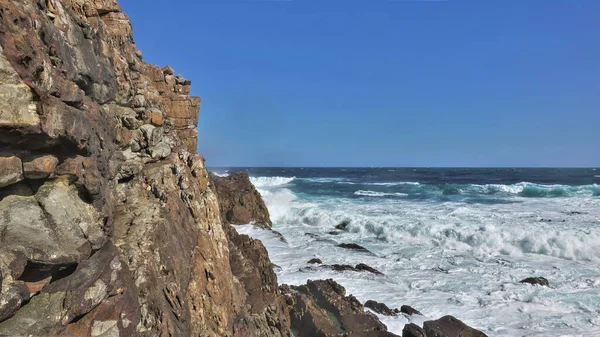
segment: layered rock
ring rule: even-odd
[[[255,188],[251,182],[247,173],[243,172],[235,172],[226,177],[221,177],[211,174],[211,180],[215,190],[219,198],[222,219],[229,224],[244,224],[253,223],[264,228],[271,228],[272,224],[270,218],[268,210],[260,194]]]
[[[203,159],[196,151],[197,124],[200,98],[189,96],[191,82],[167,67],[162,68],[144,63],[133,41],[130,22],[115,0],[47,0],[25,1],[9,0],[0,4],[0,335],[151,336],[288,336],[286,312],[268,256],[260,242],[238,235],[231,227],[223,226],[218,200],[212,189]]]
[[[266,250],[260,241],[239,234],[230,224],[254,222],[265,227],[272,227],[265,204],[245,174],[235,174],[225,180],[210,176],[196,148],[200,97],[189,96],[191,82],[169,68],[146,64],[133,41],[131,24],[115,0],[8,0],[0,2],[0,335],[77,336],[285,336],[343,336],[394,336],[352,296],[346,296],[344,289],[331,280],[310,282],[302,287],[279,286]],[[361,265],[353,268],[375,272]]]

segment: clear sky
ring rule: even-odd
[[[202,97],[199,130],[199,150],[211,166],[600,166],[600,0],[406,1],[364,0],[302,0],[280,1],[208,0],[119,0],[133,22],[135,39],[147,62],[170,66],[193,82],[192,93]]]

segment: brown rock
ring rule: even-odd
[[[21,159],[12,155],[11,157],[0,157],[0,188],[19,182],[23,179],[23,169]]]
[[[165,121],[163,115],[161,111],[157,110],[151,110],[150,112],[149,110],[150,121],[153,125],[158,126],[163,126]]]
[[[32,179],[41,179],[46,178],[52,175],[55,171],[58,164],[58,159],[50,154],[45,156],[39,157],[27,162],[23,162],[24,174],[25,178]]]
[[[400,311],[408,315],[422,315],[419,311],[415,309],[410,306],[406,305],[402,305]]]
[[[425,331],[420,327],[413,323],[409,323],[411,324],[406,324],[403,329],[402,336],[403,337],[426,337]]]
[[[527,278],[520,281],[520,283],[528,283],[528,284],[544,286],[549,287],[549,283],[547,279],[543,277],[529,277],[531,278]]]
[[[380,275],[384,275],[384,274],[374,268],[371,267],[363,263],[361,263],[357,265],[356,264],[355,269],[358,271],[367,271],[374,274]]]
[[[365,307],[370,309],[376,312],[377,313],[388,316],[395,316],[399,313],[399,309],[391,309],[386,305],[384,303],[380,303],[372,300],[368,300],[364,305]]]
[[[354,243],[343,243],[337,245],[338,247],[348,249],[360,251],[365,252],[369,252],[369,250],[364,247]]]
[[[291,327],[297,336],[323,336],[328,337],[349,335],[354,336],[369,336],[392,337],[397,335],[388,332],[386,326],[379,321],[375,315],[365,312],[363,306],[352,295],[346,296],[345,289],[333,280],[320,280],[316,281],[308,281],[306,285],[295,287],[281,286],[282,291],[287,298],[287,302],[290,308]]]
[[[317,258],[314,258],[310,260],[306,263],[309,264],[322,264],[322,263],[321,259]]]
[[[253,222],[259,226],[270,229],[272,225],[267,208],[259,193],[254,187],[250,181],[248,174],[244,172],[235,172],[226,177],[219,177],[211,174],[211,181],[219,199],[219,203],[223,220],[231,224],[246,224]]]
[[[466,324],[452,316],[445,316],[437,320],[424,322],[424,326],[423,327],[427,337],[433,336],[438,337],[487,337],[487,335],[480,331],[467,326]]]

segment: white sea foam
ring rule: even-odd
[[[262,239],[274,263],[282,268],[276,272],[281,283],[302,284],[308,279],[332,278],[339,282],[362,302],[372,299],[396,308],[406,303],[418,309],[426,316],[380,317],[392,332],[401,335],[402,327],[412,319],[418,324],[427,319],[436,319],[449,313],[493,336],[600,336],[600,303],[597,296],[600,288],[600,199],[586,194],[568,198],[523,198],[518,196],[529,183],[509,185],[480,185],[476,188],[514,194],[516,202],[494,204],[413,200],[405,198],[376,198],[386,193],[373,191],[357,191],[356,195],[375,196],[355,199],[297,196],[288,185],[292,178],[271,177],[273,179],[258,179],[257,187],[263,196],[274,221],[274,228],[285,236],[289,243],[283,243],[269,232],[248,226],[237,227],[241,232]],[[328,270],[306,271],[306,261],[317,256],[326,263],[354,264],[365,263],[383,272],[386,276],[349,272],[339,273]],[[553,287],[548,288],[519,284],[518,280],[532,276],[545,276]],[[334,245],[343,242],[358,243],[372,251],[374,255],[346,251]],[[338,235],[327,234],[341,221],[349,221],[348,227]]]
[[[267,187],[271,187],[289,184],[291,182],[297,178],[295,177],[250,177],[251,181],[255,186],[256,188]]]
[[[354,195],[363,196],[375,197],[394,196],[407,196],[407,194],[405,193],[387,193],[374,191],[366,190],[359,190],[355,192],[354,191]]]
[[[227,172],[211,172],[215,175],[219,177],[228,177],[229,175],[230,174],[226,171]]]

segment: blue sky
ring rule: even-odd
[[[146,61],[162,65],[168,64],[193,82],[192,93],[202,97],[199,130],[199,150],[213,166],[600,166],[600,0],[421,1],[329,0],[257,1],[227,0],[163,1],[119,0],[133,22],[135,40]]]

